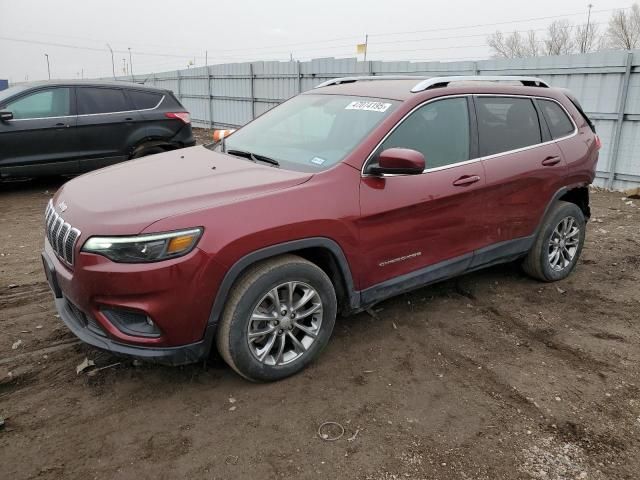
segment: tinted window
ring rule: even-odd
[[[541,143],[541,132],[537,113],[531,100],[526,98],[496,97],[477,97],[476,100],[481,156],[491,155]]]
[[[425,156],[427,168],[435,168],[467,160],[469,159],[469,118],[466,98],[453,98],[432,102],[418,109],[402,122],[384,142],[378,152],[393,147],[409,148],[419,151]]]
[[[553,101],[545,100],[539,100],[539,104],[541,108],[550,130],[552,138],[555,139],[569,135],[574,131],[574,125],[560,105]]]
[[[155,108],[159,103],[163,95],[159,93],[138,91],[133,90],[129,90],[128,93],[134,105],[135,109],[139,110]]]
[[[117,112],[132,110],[127,101],[123,91],[119,89],[101,88],[83,88],[77,88],[77,96],[78,114],[91,114]]]
[[[43,118],[65,116],[70,115],[70,103],[69,99],[70,93],[70,89],[66,88],[54,88],[56,89],[42,90],[37,92],[20,98],[7,104],[6,110],[11,111],[15,119]]]

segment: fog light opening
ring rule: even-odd
[[[150,337],[160,337],[161,331],[152,319],[144,312],[132,310],[109,307],[101,309],[101,313],[119,330],[124,333],[131,336]]]

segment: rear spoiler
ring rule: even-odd
[[[572,92],[568,89],[560,88],[559,90],[563,92],[576,108],[589,126],[593,133],[596,133],[596,129],[595,125],[587,115],[579,102]]]

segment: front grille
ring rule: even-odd
[[[45,217],[45,229],[46,235],[51,246],[59,258],[69,265],[73,265],[74,261],[74,249],[76,241],[80,235],[80,231],[64,221],[64,219],[56,212],[51,199],[47,206]]]

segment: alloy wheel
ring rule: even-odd
[[[297,360],[305,354],[318,337],[322,323],[323,311],[323,304],[317,291],[307,283],[292,281],[278,285],[265,294],[255,307],[248,325],[247,340],[250,350],[257,360],[266,365],[273,366],[285,365]]]
[[[549,240],[548,249],[548,260],[551,268],[556,271],[561,271],[571,265],[577,253],[580,239],[580,231],[579,224],[573,216],[568,216],[561,220],[555,228]]]

